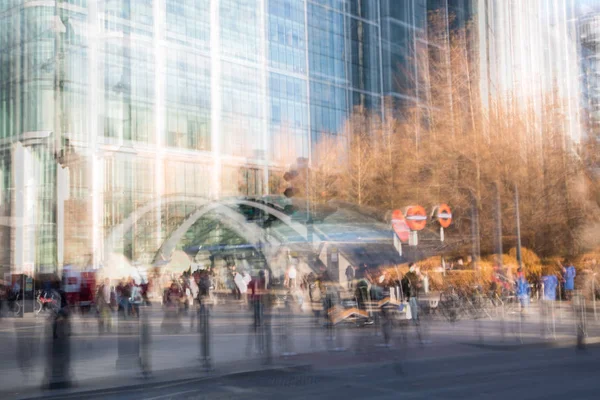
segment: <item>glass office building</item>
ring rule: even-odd
[[[55,1],[5,0],[0,3],[0,180],[1,189],[0,264],[5,271],[42,270],[70,263],[101,265],[107,246],[145,263],[194,208],[190,202],[164,199],[203,199],[274,194],[281,171],[300,156],[313,160],[315,145],[324,135],[341,135],[346,117],[359,105],[382,113],[385,96],[416,103],[426,94],[416,79],[405,79],[405,67],[415,66],[415,48],[427,45],[427,12],[438,8],[448,13],[468,9],[471,2],[450,0],[62,0]],[[157,204],[119,238],[110,233],[125,222],[133,212],[151,203]]]
[[[582,97],[585,114],[585,122],[587,126],[589,134],[596,138],[600,138],[600,11],[593,11],[584,14],[579,17],[579,36],[581,48],[582,86]]]
[[[496,0],[479,0],[479,39],[481,75],[481,98],[488,99],[490,110],[500,106],[506,110],[534,111],[525,117],[530,140],[539,145],[542,141],[543,110],[544,102],[551,98],[556,102],[555,106],[565,115],[565,123],[562,128],[566,143],[579,142],[582,136],[581,113],[580,61],[577,35],[576,0],[516,0],[512,1]]]

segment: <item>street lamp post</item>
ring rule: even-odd
[[[470,198],[471,204],[471,238],[472,242],[471,251],[471,256],[474,268],[474,269],[478,269],[478,264],[480,251],[479,240],[479,230],[478,209],[478,205],[477,198],[473,190],[467,187],[461,187],[458,189],[468,193]]]
[[[516,252],[519,268],[522,271],[522,264],[521,241],[520,217],[519,202],[519,198],[518,187],[516,183],[514,185],[515,195],[514,199],[515,203],[516,215],[516,227],[517,241]]]
[[[313,222],[310,205],[310,188],[309,184],[310,174],[310,161],[308,162],[306,173],[306,202],[307,218],[306,222],[307,234],[307,241],[310,247],[311,252],[312,250],[313,239],[312,236],[312,226]]]
[[[496,201],[496,208],[495,212],[496,216],[496,240],[497,262],[497,266],[502,269],[503,266],[503,261],[502,257],[503,253],[502,233],[502,221],[501,200],[499,184],[500,183],[496,182],[494,184],[495,189]]]

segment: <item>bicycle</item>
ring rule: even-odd
[[[54,291],[45,291],[39,290],[36,299],[36,303],[34,311],[36,315],[43,314],[41,313],[51,312],[55,310],[59,307],[59,300],[60,302],[59,294]]]
[[[466,294],[463,298],[463,307],[470,316],[474,319],[479,319],[483,318],[487,316],[490,320],[492,318],[489,311],[490,307],[493,303],[489,297],[484,295],[481,286],[476,286],[471,294]]]
[[[454,323],[459,320],[462,315],[462,301],[461,296],[458,290],[454,286],[449,286],[446,290],[440,293],[440,298],[438,306],[440,312],[449,322]]]
[[[10,314],[14,317],[17,317],[22,315],[23,306],[22,303],[21,298],[21,294],[19,293],[13,293],[9,299],[8,302],[8,310]]]

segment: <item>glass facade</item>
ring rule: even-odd
[[[522,110],[529,109],[534,111],[526,122],[532,140],[541,143],[543,139],[541,132],[544,99],[545,93],[552,93],[567,121],[562,128],[566,136],[576,143],[582,138],[581,119],[581,101],[580,62],[577,33],[576,0],[567,0],[556,2],[541,0],[519,0],[508,2],[501,0],[478,2],[481,23],[479,33],[480,40],[479,47],[484,50],[480,52],[482,84],[482,98],[499,98],[499,105],[505,109],[518,108]]]
[[[585,13],[579,18],[579,36],[581,48],[582,84],[582,97],[584,108],[586,122],[589,134],[596,138],[600,138],[600,35],[600,12],[598,10]]]
[[[47,3],[25,0],[5,0],[0,3],[0,139],[3,147],[0,153],[1,216],[31,215],[34,234],[21,227],[3,227],[1,238],[12,245],[37,251],[13,250],[0,254],[0,265],[20,269],[26,264],[102,263],[107,247],[124,253],[134,260],[150,255],[191,210],[188,202],[161,203],[162,199],[183,196],[190,199],[267,194],[275,176],[299,157],[313,158],[315,146],[324,135],[343,135],[344,123],[354,108],[360,105],[381,112],[385,95],[418,103],[424,96],[415,77],[417,46],[427,46],[427,11],[441,6],[446,14],[453,1],[431,0],[72,0]],[[135,211],[154,201],[159,205],[116,239],[109,234]],[[29,159],[36,159],[36,172],[21,173]],[[14,157],[16,144],[25,155]],[[29,185],[37,185],[37,190],[23,191]]]

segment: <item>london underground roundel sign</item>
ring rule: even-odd
[[[441,227],[446,228],[447,228],[451,225],[452,219],[452,215],[450,207],[446,204],[445,203],[438,206],[436,214],[436,217]]]
[[[427,214],[424,208],[418,204],[414,206],[410,206],[406,208],[405,216],[406,222],[411,230],[415,231],[419,231],[424,229],[426,225],[427,221]]]
[[[392,223],[392,227],[394,231],[397,235],[401,242],[405,243],[409,241],[410,229],[401,210],[394,210],[392,214],[392,218],[391,219]]]

